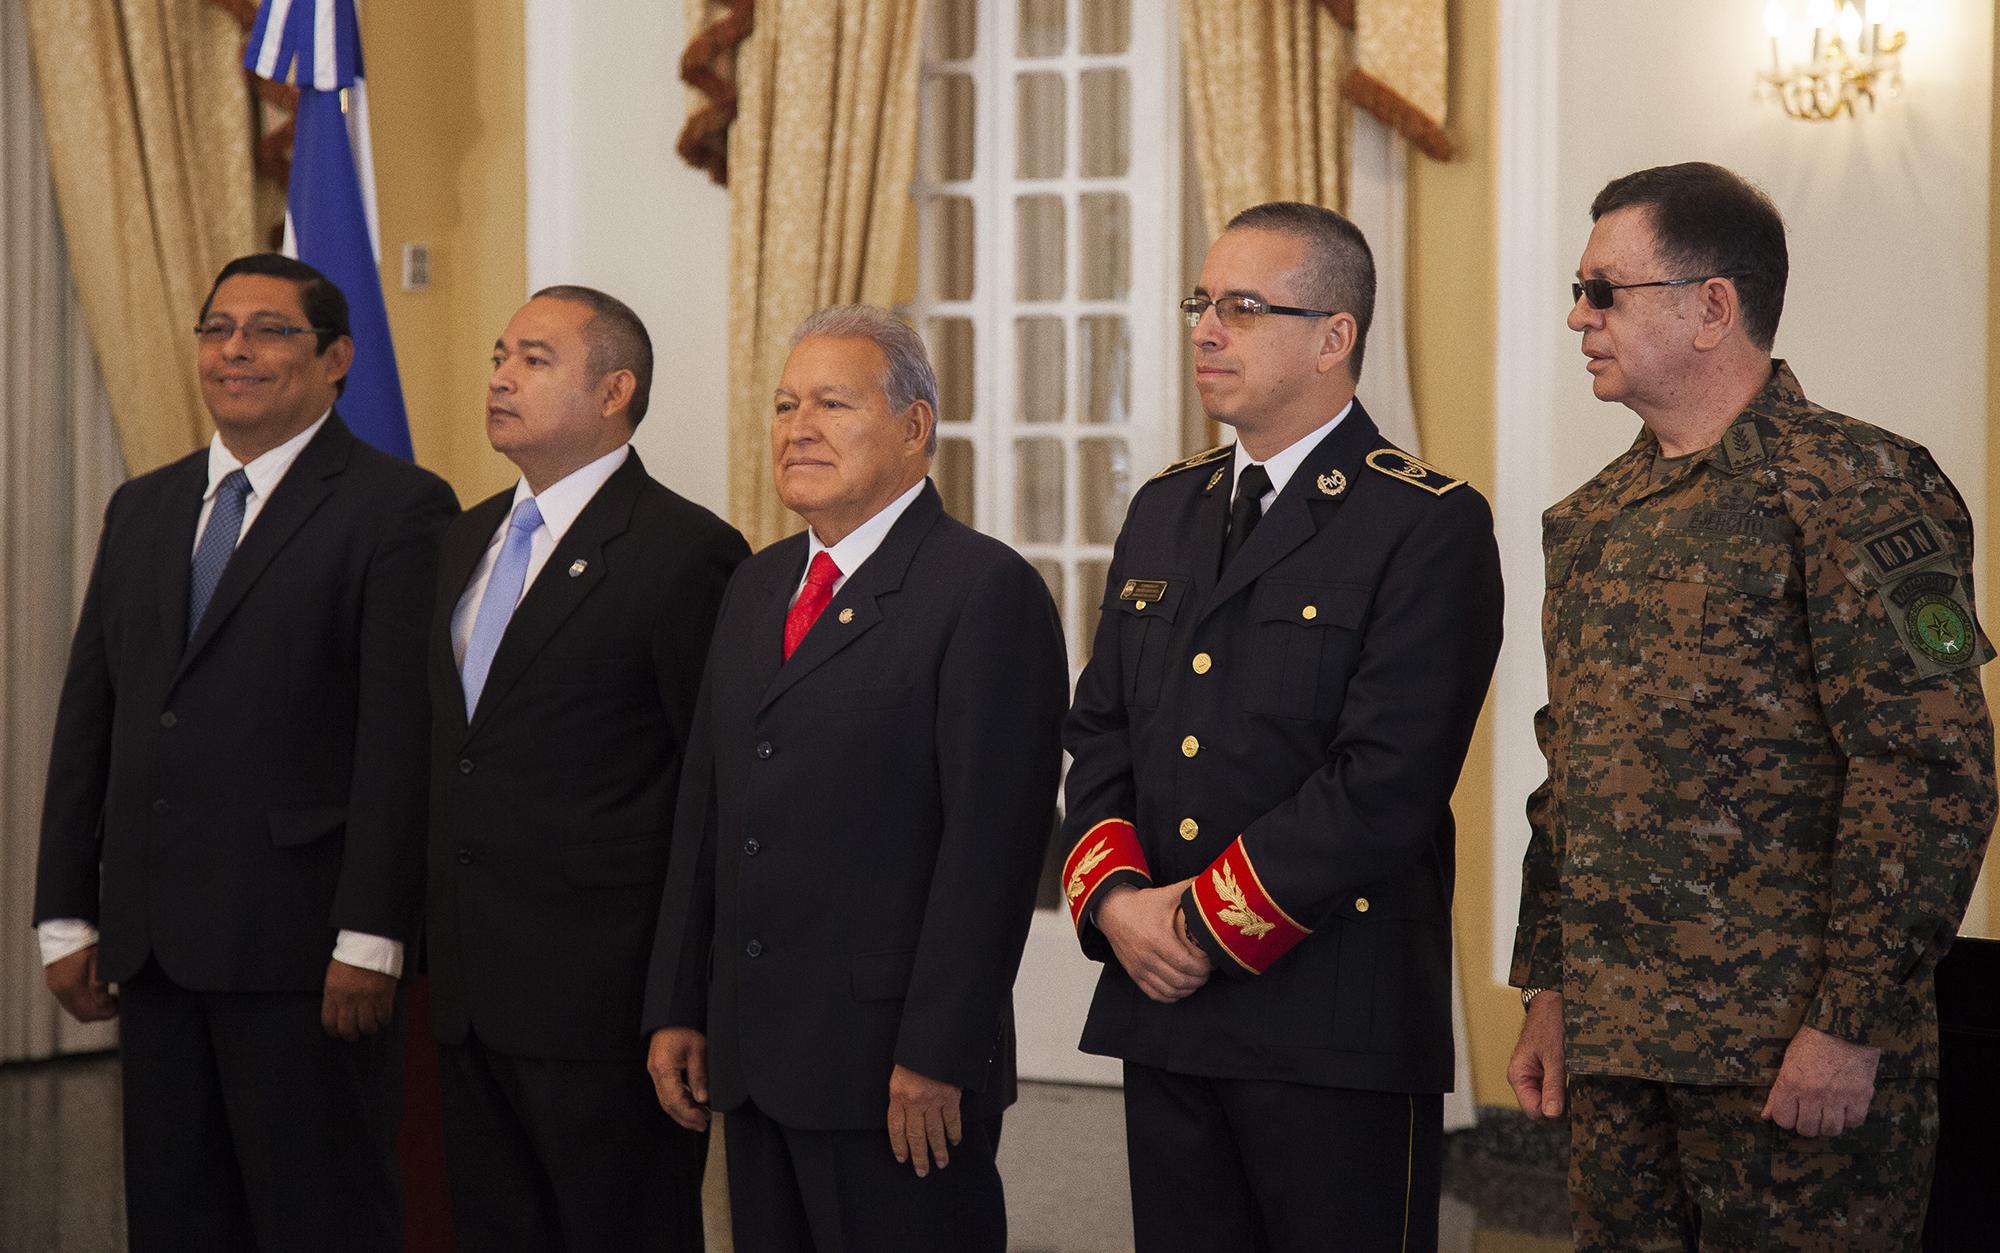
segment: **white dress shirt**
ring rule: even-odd
[[[572,472],[537,495],[523,478],[517,482],[512,503],[499,523],[454,610],[452,629],[454,662],[461,670],[477,617],[477,613],[510,526],[513,513],[525,499],[534,499],[544,522],[530,537],[530,552],[521,593],[524,597],[555,548],[579,515],[629,455],[630,444],[625,444]]]
[[[922,491],[928,481],[926,476],[834,545],[825,545],[813,530],[808,529],[808,551],[805,569],[809,571],[813,559],[822,551],[827,552],[840,573],[829,594],[837,593],[847,580],[879,547],[895,523]],[[803,572],[789,604],[796,602],[805,582]]]
[[[1352,410],[1354,401],[1350,400],[1332,419],[1262,462],[1258,462],[1247,452],[1239,438],[1235,447],[1231,479],[1233,500],[1233,485],[1246,467],[1252,464],[1263,464],[1270,478],[1271,487],[1260,500],[1260,511],[1267,512],[1294,473],[1313,449],[1344,420]]]
[[[316,436],[331,413],[330,409],[300,433],[244,464],[222,444],[219,433],[211,439],[208,461],[208,477],[190,556],[197,550],[213,509],[217,487],[231,473],[241,468],[249,484],[238,541],[246,534],[305,446]],[[343,929],[337,933],[332,956],[348,965],[400,977],[404,961],[404,945],[397,940]],[[101,935],[95,926],[81,919],[49,919],[36,927],[43,964],[47,965],[98,943]]]

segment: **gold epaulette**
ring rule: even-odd
[[[1181,461],[1171,464],[1151,477],[1155,479],[1162,478],[1192,468],[1202,466],[1233,454],[1234,444],[1229,444],[1211,448]]]
[[[1465,484],[1465,480],[1454,478],[1436,468],[1391,446],[1371,452],[1364,460],[1368,466],[1392,478],[1439,496]]]

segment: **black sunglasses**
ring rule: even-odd
[[[1719,273],[1666,280],[1620,284],[1615,284],[1603,279],[1585,279],[1571,284],[1573,300],[1587,299],[1591,307],[1598,310],[1610,310],[1613,306],[1616,291],[1653,287],[1678,287],[1719,278],[1736,280],[1749,277],[1747,273]]]

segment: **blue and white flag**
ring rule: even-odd
[[[379,275],[379,238],[357,15],[354,0],[262,0],[245,52],[245,67],[262,78],[282,83],[295,76],[300,98],[295,120],[284,251],[320,270],[342,290],[349,304],[355,357],[340,408],[353,433],[382,450],[409,460],[413,450]]]

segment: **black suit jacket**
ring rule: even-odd
[[[1056,610],[1038,573],[1012,550],[948,517],[928,483],[868,560],[848,578],[790,660],[782,660],[782,627],[808,551],[802,534],[752,556],[730,584],[704,682],[645,1009],[648,1030],[674,1025],[706,1030],[711,1106],[727,1111],[749,1101],[779,1123],[808,1129],[880,1128],[893,1064],[964,1087],[969,1108],[999,1110],[1013,1097],[1011,993],[1053,818],[1067,664]]]
[[[1451,1087],[1450,972],[1454,831],[1449,802],[1492,671],[1502,628],[1500,572],[1488,507],[1475,491],[1390,449],[1360,404],[1309,453],[1226,570],[1217,575],[1231,493],[1231,446],[1156,475],[1136,496],[1113,555],[1094,649],[1064,731],[1068,751],[1065,884],[1087,954],[1105,962],[1081,1047],[1181,1073],[1395,1091],[1438,1092]],[[1165,885],[1193,877],[1199,890],[1182,909],[1191,933],[1211,955],[1217,974],[1186,1000],[1160,1005],[1139,992],[1090,920],[1103,890],[1121,879]]]
[[[737,530],[649,477],[635,449],[587,503],[524,595],[502,638],[470,726],[451,634],[453,614],[483,553],[512,508],[512,489],[481,502],[451,526],[443,543],[429,660],[433,721],[428,941],[434,1030],[439,1040],[458,1044],[472,1028],[486,1044],[514,1055],[577,1059],[634,1056],[644,1051],[639,1009],[673,828],[674,801],[703,665],[723,588],[749,550]]]
[[[312,990],[321,987],[338,929],[411,940],[419,915],[427,706],[422,693],[423,640],[438,534],[457,502],[441,479],[357,441],[335,414],[305,447],[243,536],[192,639],[186,637],[189,571],[206,478],[207,450],[125,483],[112,497],[70,656],[54,735],[43,817],[35,917],[88,919],[100,927],[99,974],[114,981],[132,977],[152,955],[173,980],[195,990]]]

